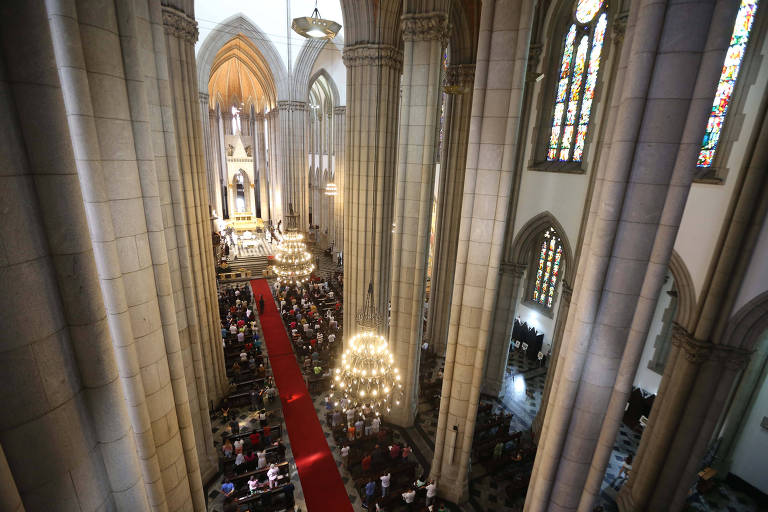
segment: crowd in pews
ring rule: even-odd
[[[222,342],[230,390],[216,413],[228,426],[228,431],[223,433],[218,469],[224,476],[221,490],[225,497],[224,512],[245,511],[274,511],[292,507],[294,502],[292,485],[285,456],[286,448],[282,443],[282,423],[274,419],[271,405],[278,397],[274,381],[269,372],[269,359],[263,352],[261,334],[256,320],[254,307],[263,312],[264,302],[263,296],[254,301],[249,286],[243,285],[221,290],[219,297]],[[254,418],[246,424],[240,424],[238,407],[248,407]]]
[[[300,287],[288,287],[275,284],[274,295],[294,348],[295,353],[310,393],[316,394],[329,388],[332,368],[341,344],[343,313],[340,284],[338,278],[322,280],[316,276],[309,283]]]

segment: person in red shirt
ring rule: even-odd
[[[271,427],[267,425],[268,426],[264,426],[262,430],[262,434],[265,439],[270,439],[271,433]]]
[[[253,450],[251,450],[244,456],[246,467],[247,465],[247,469],[254,469],[256,464],[257,459],[256,455]]]
[[[362,459],[361,464],[363,471],[370,471],[372,458],[370,454],[368,454]]]
[[[237,324],[238,328],[240,328],[244,327],[245,323],[244,320],[240,319],[242,320],[238,320]]]
[[[398,444],[394,443],[390,446],[390,455],[391,459],[396,459],[400,457],[400,447]]]
[[[311,339],[310,342],[312,349],[313,353],[314,352],[317,341],[316,339]]]
[[[255,448],[259,446],[260,442],[260,434],[257,432],[252,432],[249,437],[252,448]]]

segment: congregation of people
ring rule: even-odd
[[[263,297],[254,298],[248,284],[222,289],[219,294],[222,343],[229,382],[229,392],[213,415],[227,426],[227,431],[223,432],[219,461],[219,470],[224,475],[220,492],[224,495],[224,512],[247,511],[274,511],[292,507],[294,487],[290,480],[286,449],[282,442],[283,424],[278,418],[278,396],[256,317],[256,311],[263,312],[265,301]],[[250,421],[241,421],[246,417],[245,410],[251,415]]]

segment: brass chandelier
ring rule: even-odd
[[[399,370],[395,367],[393,355],[389,349],[387,339],[377,333],[381,325],[381,319],[376,311],[373,299],[373,287],[370,283],[363,310],[357,313],[357,320],[360,331],[347,342],[341,360],[340,366],[335,369],[331,386],[331,399],[335,407],[345,401],[345,409],[361,407],[370,407],[376,416],[390,412],[393,405],[399,405],[403,394],[403,387]]]
[[[298,34],[306,38],[319,39],[330,39],[334,38],[341,28],[341,25],[334,21],[321,18],[317,6],[317,2],[315,2],[315,8],[310,16],[294,18],[292,24],[292,29]]]
[[[286,227],[282,241],[278,247],[275,259],[274,270],[277,276],[277,281],[284,285],[298,286],[308,280],[315,267],[310,253],[306,249],[304,241],[304,235],[298,231],[297,222],[298,215],[294,214],[292,206],[290,206],[290,214],[286,216]]]

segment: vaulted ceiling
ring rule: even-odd
[[[270,69],[263,56],[247,36],[238,33],[220,49],[213,62],[208,86],[210,107],[215,108],[217,102],[222,110],[228,110],[235,104],[239,109],[248,111],[252,104],[256,112],[263,112],[275,107],[277,97],[273,77]]]

